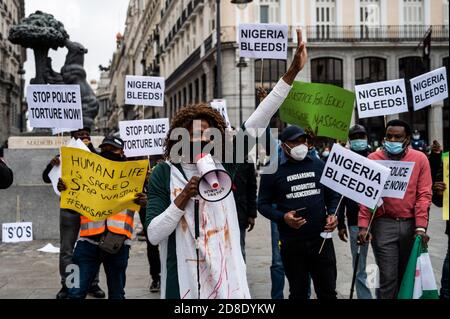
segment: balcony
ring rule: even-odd
[[[422,41],[426,33],[430,26],[420,25],[399,25],[371,26],[333,26],[320,25],[316,26],[307,26],[306,29],[307,41],[310,42],[393,42],[418,41]],[[449,28],[445,25],[432,25],[432,41],[449,41]]]

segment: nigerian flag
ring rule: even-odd
[[[422,246],[422,240],[421,236],[417,236],[402,280],[400,290],[398,294],[398,299],[438,299],[439,297],[429,254],[426,248]]]

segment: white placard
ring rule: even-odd
[[[79,85],[29,85],[27,88],[27,94],[28,114],[30,122],[30,126],[34,128],[55,128],[78,129],[83,127],[82,105]]]
[[[338,144],[334,144],[323,171],[320,182],[324,185],[346,197],[350,198],[356,202],[364,205],[371,209],[375,208],[382,194],[384,186],[390,174],[390,169],[384,166],[343,147]]]
[[[279,59],[286,60],[287,58],[288,42],[288,26],[279,24],[239,24],[239,47],[240,57],[243,57],[257,59]]]
[[[59,133],[69,132],[73,131],[73,129],[67,128],[52,128],[52,135],[61,134]]]
[[[137,76],[127,75],[125,83],[125,104],[136,105],[164,107],[164,100],[165,82],[164,78],[160,77],[141,76]]]
[[[394,161],[382,160],[377,160],[375,161],[391,170],[390,175],[388,179],[385,184],[384,189],[382,193],[382,197],[394,198],[403,199],[407,189],[409,182],[415,163],[413,162]]]
[[[421,75],[414,78],[410,80],[411,89],[413,100],[414,110],[418,110],[423,108],[434,103],[448,98],[448,92],[446,70],[445,66],[440,68],[432,71]]]
[[[220,113],[224,119],[227,127],[231,127],[231,123],[230,123],[227,111],[227,107],[226,100],[222,99],[215,99],[210,102],[211,107],[215,109],[220,112]]]
[[[364,118],[408,112],[407,98],[404,79],[397,79],[399,80],[394,80],[378,82],[360,85],[355,86],[356,101],[357,105],[359,118]]]
[[[160,119],[152,119],[129,121],[120,121],[119,124],[120,136],[124,143],[124,152],[127,157],[143,156],[163,154],[164,152],[163,148],[166,136],[169,129],[169,118],[162,118]]]
[[[22,222],[20,223],[6,223],[2,224],[2,242],[7,243],[12,243],[28,241],[33,241],[33,231],[31,222]]]

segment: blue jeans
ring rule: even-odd
[[[449,298],[449,249],[447,246],[447,251],[445,259],[443,265],[441,281],[440,298],[443,299],[448,300]]]
[[[279,245],[279,236],[278,227],[275,222],[271,221],[271,230],[272,252],[272,263],[270,268],[272,288],[271,286],[271,299],[284,299],[283,290],[284,290],[285,278],[284,268],[281,257]]]
[[[372,299],[372,295],[370,290],[367,286],[366,281],[367,277],[366,268],[366,262],[369,244],[365,245],[361,246],[358,267],[355,284],[358,299]],[[357,241],[358,236],[359,228],[358,226],[349,226],[349,232],[350,242],[352,257],[352,264],[354,268],[358,248]]]
[[[126,268],[128,264],[129,252],[130,247],[124,244],[117,254],[110,254],[103,251],[96,245],[85,241],[78,241],[74,250],[73,261],[79,268],[79,287],[69,288],[68,297],[72,299],[85,299],[92,282],[97,274],[102,263],[106,274],[108,290],[108,299],[125,299]]]

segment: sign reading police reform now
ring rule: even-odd
[[[124,150],[126,157],[144,156],[160,154],[164,154],[163,146],[169,127],[169,118],[162,118],[160,119],[151,119],[131,121],[120,121],[119,124],[120,135],[125,144]]]
[[[239,45],[240,57],[244,57],[258,59],[280,59],[287,60],[288,38],[288,25],[268,24],[239,24]]]
[[[81,102],[80,85],[29,85],[27,88],[27,99],[29,114],[30,126],[37,128],[58,128],[77,129],[83,127],[82,106]]]
[[[385,81],[355,86],[355,91],[359,118],[365,118],[385,115],[402,113],[408,111],[406,91],[405,84],[403,79]]]
[[[390,174],[390,169],[384,166],[355,153],[343,147],[338,144],[334,144],[325,166],[320,182],[324,185],[346,197],[350,198],[356,202],[364,205],[371,209],[375,208],[382,194],[384,186]]]
[[[164,100],[164,96],[165,84],[164,78],[160,77],[140,76],[133,76],[127,75],[125,83],[125,103],[132,105],[139,105],[152,106],[163,107]]]
[[[410,80],[411,89],[413,100],[414,110],[418,110],[423,108],[435,102],[443,100],[448,97],[448,90],[447,83],[446,70],[445,66],[440,68],[432,71],[421,75],[414,78]]]
[[[409,182],[414,166],[414,162],[393,161],[383,160],[377,160],[376,162],[390,169],[390,175],[388,179],[385,184],[384,189],[382,193],[382,197],[386,197],[393,198],[403,199],[407,189]]]

